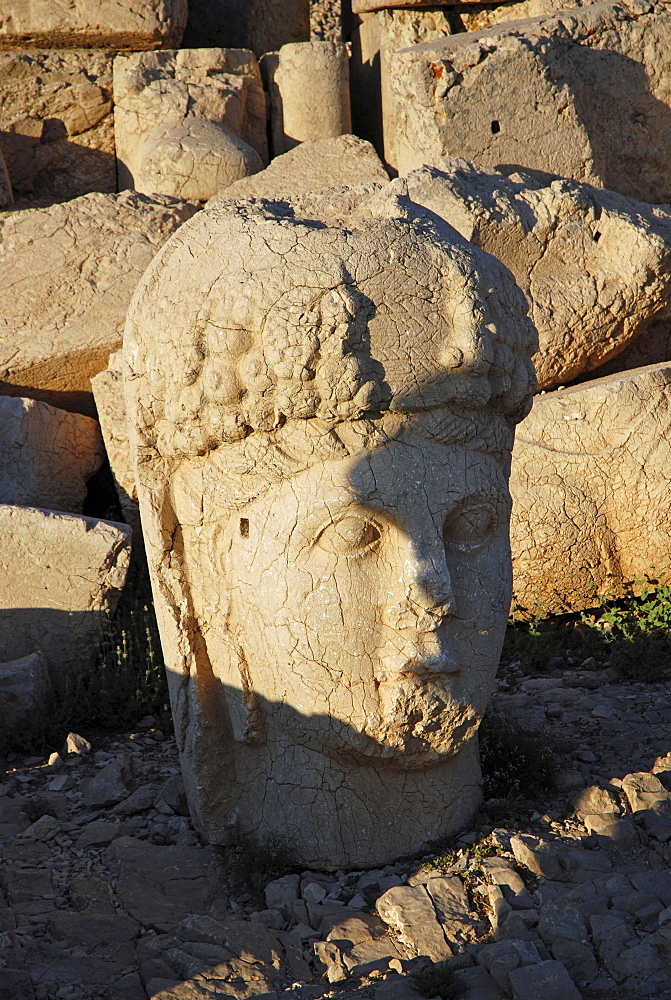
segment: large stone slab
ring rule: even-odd
[[[151,198],[130,191],[117,194],[92,194],[47,208],[7,213],[0,217],[0,285],[6,292],[0,319],[0,394],[30,396],[64,408],[94,415],[90,377],[105,368],[110,353],[120,347],[127,307],[138,280],[158,249],[178,226],[198,209],[195,204],[162,197]]]
[[[536,339],[523,296],[505,265],[470,244],[439,218],[418,223],[382,213],[332,226],[291,215],[290,206],[263,201],[209,206],[173,238],[148,269],[133,299],[124,334],[125,382],[131,449],[185,784],[193,820],[214,843],[280,842],[300,866],[332,869],[381,865],[462,827],[480,797],[475,733],[492,687],[509,609],[508,470],[514,424],[526,413],[535,379],[529,359]]]
[[[15,660],[0,664],[0,701],[2,708],[0,715],[0,739],[5,745],[13,738],[26,735],[45,722],[50,699],[53,693],[46,661],[44,655],[39,651]]]
[[[626,583],[671,570],[669,551],[671,524],[671,366],[666,363],[619,374],[535,397],[532,412],[517,431],[510,484],[513,500],[511,531],[515,601],[527,609],[557,613],[580,610],[596,603],[596,595],[611,592],[623,595]]]
[[[116,57],[114,64],[115,135],[120,187],[133,187],[144,160],[151,150],[144,151],[143,145],[150,133],[157,128],[171,127],[195,118],[221,126],[256,150],[264,164],[267,163],[266,104],[258,63],[252,53],[244,49],[208,48],[135,53]]]
[[[76,675],[90,667],[94,659],[105,619],[114,609],[125,580],[130,558],[130,530],[128,526],[86,517],[40,509],[1,504],[0,509],[0,532],[3,542],[0,552],[0,662],[15,660],[41,649],[46,659],[52,684],[58,690],[69,676]]]
[[[335,138],[305,142],[286,153],[273,159],[266,169],[250,177],[237,181],[228,187],[222,196],[226,199],[261,198],[274,199],[334,187],[351,187],[366,183],[387,183],[390,178],[371,144],[352,135],[345,135]]]
[[[505,174],[459,159],[446,157],[434,167],[425,167],[391,183],[387,196],[406,196],[445,219],[467,239],[502,260],[510,268],[530,302],[530,314],[539,332],[539,351],[534,358],[540,390],[571,381],[619,354],[655,322],[671,313],[671,212],[570,180],[542,181],[526,173]]]
[[[39,204],[70,199],[91,191],[111,192],[116,190],[116,176],[113,115],[112,110],[112,53],[105,51],[86,51],[21,50],[0,53],[0,149],[4,154],[10,179],[17,199],[31,198]]]
[[[107,368],[93,377],[91,383],[105,448],[114,480],[124,518],[133,530],[133,545],[136,552],[141,541],[141,527],[136,484],[128,435],[127,417],[124,397],[123,360],[123,350],[119,350],[110,356]]]
[[[308,41],[310,37],[310,0],[190,0],[188,22],[183,44],[196,47],[215,46],[250,48],[258,58],[265,53],[278,50],[283,44]]]
[[[72,0],[66,4],[48,0],[3,0],[0,16],[0,49],[15,49],[34,47],[73,49],[77,48],[146,49],[175,47],[180,44],[187,17],[187,0]]]
[[[80,514],[87,490],[86,481],[101,465],[106,455],[98,423],[91,418],[52,407],[43,402],[15,397],[0,396],[0,502],[6,504],[41,507]]]
[[[671,9],[663,2],[641,4],[634,0],[601,3],[548,17],[500,25],[482,32],[461,34],[398,52],[392,56],[393,110],[384,128],[394,132],[400,174],[448,155],[463,156],[488,166],[517,165],[605,187],[650,202],[671,202],[671,92],[668,84],[671,61]]]

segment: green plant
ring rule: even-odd
[[[485,715],[479,730],[481,763],[485,799],[494,798],[501,799],[522,797],[529,798],[552,785],[554,751],[541,732],[527,729],[509,722],[493,711]]]
[[[413,977],[416,988],[424,996],[428,998],[438,997],[442,1000],[454,1000],[464,994],[467,989],[466,984],[456,976],[454,966],[448,961],[435,964],[432,968],[415,973]]]
[[[628,593],[619,599],[612,593],[594,597],[594,608],[578,613],[543,617],[537,607],[532,613],[515,605],[507,630],[502,655],[502,664],[516,663],[524,673],[535,673],[549,668],[583,666],[587,663],[597,669],[609,666],[616,667],[626,679],[654,682],[664,679],[671,670],[671,584],[667,583],[664,573],[655,578],[647,576],[630,584]],[[527,621],[518,620],[526,615]]]

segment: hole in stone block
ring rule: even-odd
[[[493,120],[491,123],[491,130],[492,134],[497,134],[500,132],[501,128],[500,124],[498,120]]]
[[[240,518],[240,533],[241,537],[245,538],[249,537],[249,518]]]

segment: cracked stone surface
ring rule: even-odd
[[[671,372],[668,362],[622,373],[535,397],[532,412],[519,429],[515,445],[510,486],[513,499],[511,530],[515,600],[526,608],[544,607],[549,613],[583,609],[596,603],[595,594],[623,594],[627,581],[641,580],[655,568],[660,573],[668,565],[669,513],[669,439]]]
[[[135,187],[137,179],[148,181],[154,175],[151,160],[157,130],[174,128],[191,129],[191,119],[202,119],[231,133],[256,151],[263,164],[267,163],[266,115],[265,97],[257,60],[251,52],[232,48],[207,48],[135,53],[117,56],[114,62],[115,135],[120,188]],[[202,147],[197,154],[197,162],[208,162]]]
[[[0,216],[0,284],[6,292],[0,323],[0,393],[36,397],[55,406],[94,415],[90,377],[105,368],[110,352],[120,348],[127,305],[141,274],[167,237],[199,208],[196,204],[158,196],[153,198],[131,192],[116,194],[95,193],[47,208],[6,213]]]
[[[14,397],[0,396],[0,422],[2,429],[0,440],[0,502],[24,506],[45,507],[67,512],[81,513],[87,490],[87,480],[103,464],[105,451],[98,423],[91,418],[57,409],[39,401]]]
[[[261,68],[270,105],[270,127],[272,157],[281,155],[302,142],[335,137],[352,132],[349,78],[349,57],[345,45],[340,42],[313,40],[309,42],[286,44],[276,53],[269,53],[262,58]],[[310,86],[306,86],[306,79],[310,79]]]
[[[525,173],[504,174],[460,159],[446,157],[434,167],[425,167],[389,184],[388,197],[406,195],[414,202],[440,215],[466,238],[507,264],[530,302],[530,314],[539,332],[539,351],[534,357],[539,390],[565,383],[601,365],[644,334],[653,321],[663,322],[671,309],[671,215],[666,210],[562,178],[545,182]]]
[[[18,207],[38,206],[71,199],[92,191],[111,192],[116,190],[116,178],[113,113],[112,108],[112,53],[106,51],[22,50],[0,52],[0,148],[4,156]],[[4,3],[0,23],[6,8]]]
[[[105,617],[113,611],[125,581],[130,557],[130,530],[127,526],[97,519],[35,508],[1,504],[0,510],[3,544],[0,556],[0,662],[12,661],[41,649],[47,659],[52,685],[61,690],[68,675],[76,675],[87,668],[95,659]]]
[[[582,181],[656,204],[671,201],[671,164],[666,137],[671,126],[671,97],[668,86],[671,28],[671,12],[664,3],[634,3],[601,3],[527,21],[503,24],[406,49],[392,55],[393,113],[384,124],[396,134],[397,161],[393,164],[403,174],[447,155],[459,155],[488,166],[507,165],[520,166]]]
[[[237,181],[228,188],[223,196],[226,200],[253,198],[279,199],[284,196],[292,200],[298,194],[336,187],[343,189],[338,196],[339,200],[347,199],[348,193],[345,189],[365,184],[388,184],[388,175],[373,146],[368,142],[353,135],[342,135],[338,137],[304,142],[288,152],[274,158],[264,170],[250,177]]]
[[[53,49],[99,48],[122,49],[146,49],[175,47],[180,44],[187,17],[187,0],[75,0],[66,4],[45,0],[4,0],[0,14],[0,49],[46,48]]]
[[[206,201],[230,186],[233,182],[262,170],[263,164],[257,151],[222,126],[197,118],[186,118],[176,123],[156,126],[143,138],[138,157],[139,165],[134,179],[136,190],[149,194],[158,193],[174,197]]]
[[[214,842],[229,843],[241,834],[263,841],[279,839],[308,864],[332,868],[391,860],[463,825],[478,801],[477,747],[473,738],[491,689],[510,598],[507,472],[514,425],[526,411],[535,379],[529,357],[536,343],[522,295],[506,269],[439,221],[428,226],[375,216],[342,230],[312,224],[274,206],[237,205],[197,215],[148,269],[129,313],[124,342],[131,449],[140,472],[137,485],[187,792],[196,823]]]

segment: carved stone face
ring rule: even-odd
[[[229,526],[229,548],[225,563],[225,585],[230,594],[229,628],[242,652],[251,688],[267,707],[264,725],[268,738],[287,737],[328,753],[383,758],[403,767],[421,766],[453,754],[473,735],[489,696],[508,607],[510,563],[508,540],[509,497],[503,470],[492,457],[409,435],[353,457],[322,462],[276,485],[235,514]],[[301,717],[305,732],[296,732],[296,712]],[[293,732],[282,734],[285,722]]]

